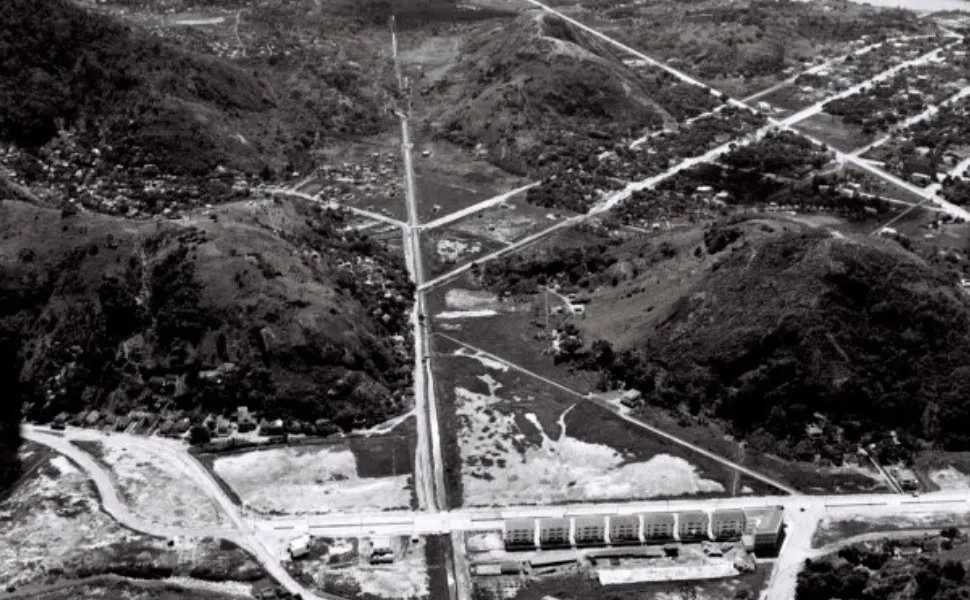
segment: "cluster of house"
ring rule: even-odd
[[[776,553],[783,539],[783,506],[754,509],[720,509],[712,511],[653,512],[636,514],[616,515],[510,519],[505,522],[503,535],[506,551],[539,550],[602,546],[661,544],[673,542],[741,541],[745,548],[760,555],[770,555]]]
[[[384,536],[371,538],[367,558],[371,564],[388,564],[394,561],[396,553],[392,538]],[[352,559],[355,555],[355,545],[347,540],[337,540],[327,546],[325,556],[331,564]],[[309,555],[312,547],[311,536],[305,533],[289,541],[287,551],[291,559],[296,560]]]

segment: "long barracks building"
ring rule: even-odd
[[[656,512],[624,515],[582,516],[554,518],[529,518],[509,519],[504,522],[504,542],[507,550],[527,550],[651,544],[662,544],[672,542],[729,541],[745,540],[757,554],[771,554],[777,551],[783,538],[783,507],[777,506],[757,509],[721,509],[712,511]]]

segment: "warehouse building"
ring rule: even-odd
[[[746,515],[747,519],[746,531],[753,539],[753,551],[759,556],[776,556],[784,539],[784,524],[783,520],[784,514],[783,507],[778,506],[769,508],[748,510]]]
[[[503,536],[506,550],[509,551],[534,549],[537,545],[537,536],[536,519],[528,518],[523,519],[510,519],[505,521]]]
[[[570,531],[570,519],[564,518],[544,518],[538,520],[539,524],[539,547],[543,549],[558,548],[567,547],[571,546]]]

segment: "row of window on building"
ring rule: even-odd
[[[571,547],[663,543],[674,541],[689,542],[746,540],[757,553],[770,553],[777,550],[783,536],[783,508],[779,506],[759,509],[723,509],[711,511],[658,512],[624,515],[578,516],[574,517],[509,519],[505,523],[504,538],[506,550],[527,550]]]

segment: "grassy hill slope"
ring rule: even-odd
[[[355,128],[373,132],[381,109],[358,88],[367,82],[321,81],[313,95],[278,88],[262,63],[242,66],[214,57],[188,52],[104,15],[85,10],[65,0],[12,0],[4,3],[4,17],[0,22],[0,140],[28,147],[43,146],[61,130],[77,131],[83,146],[99,148],[104,162],[132,167],[151,163],[169,174],[208,174],[220,166],[251,173],[299,162],[315,139],[354,133]]]
[[[625,358],[625,367],[615,367],[615,372],[644,391],[649,402],[728,420],[736,431],[769,446],[774,452],[809,459],[820,447],[806,440],[805,427],[813,422],[824,426],[829,452],[854,451],[857,441],[881,437],[893,430],[912,447],[919,439],[950,450],[970,448],[970,438],[961,425],[970,416],[966,398],[970,397],[970,302],[951,273],[887,241],[838,239],[820,231],[787,231],[750,244],[741,237],[726,251],[730,254],[679,300],[671,316]]]
[[[470,146],[481,143],[498,165],[522,168],[523,163],[534,168],[555,161],[554,153],[584,152],[583,145],[591,137],[610,147],[614,139],[662,125],[673,126],[684,110],[713,105],[715,99],[702,89],[673,83],[670,78],[627,67],[613,51],[598,40],[558,19],[534,10],[515,19],[500,21],[494,29],[480,31],[468,39],[462,49],[460,58],[443,77],[429,84],[417,83],[420,94],[434,100],[427,117],[447,139]]]
[[[207,218],[146,222],[83,213],[72,215],[10,199],[0,202],[0,337],[16,339],[19,345],[21,395],[27,418],[50,419],[63,411],[73,415],[89,407],[123,416],[133,409],[222,413],[243,404],[269,418],[280,417],[310,423],[323,418],[345,429],[375,423],[403,409],[412,365],[406,338],[411,286],[401,265],[377,243],[347,228],[342,215],[299,204],[267,201],[226,205]]]

